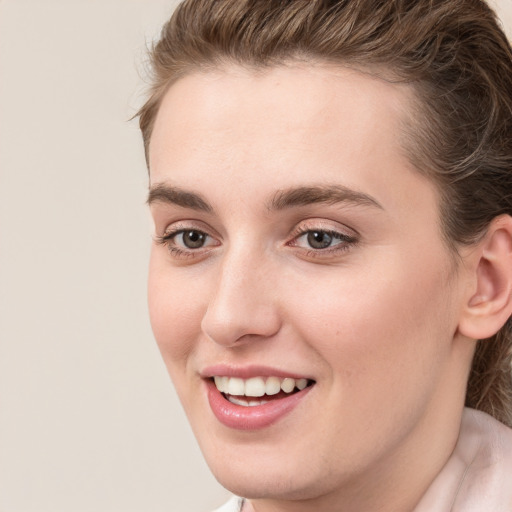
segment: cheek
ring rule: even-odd
[[[445,264],[432,265],[430,271],[418,272],[417,266],[396,257],[396,264],[386,267],[386,272],[378,272],[384,267],[376,261],[365,266],[365,272],[350,272],[335,281],[343,286],[326,283],[321,294],[309,296],[307,303],[295,302],[295,307],[301,322],[302,335],[331,367],[334,380],[339,379],[342,384],[337,389],[354,397],[382,395],[392,388],[398,391],[403,385],[419,391],[417,384],[427,387],[433,384],[442,359],[448,355],[455,317],[450,301],[450,293],[447,275]],[[298,292],[295,296],[306,296]]]
[[[156,340],[165,362],[172,377],[177,369],[183,369],[186,364],[198,338],[203,312],[201,293],[201,289],[193,284],[201,282],[184,272],[173,272],[165,258],[153,250],[151,254],[148,281],[148,303],[151,326]]]

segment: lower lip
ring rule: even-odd
[[[314,386],[310,386],[285,398],[277,399],[258,406],[242,406],[229,402],[217,389],[214,383],[210,380],[206,381],[208,398],[210,406],[215,416],[219,422],[228,427],[239,430],[257,430],[270,426],[291,412]]]

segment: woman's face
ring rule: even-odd
[[[436,193],[432,184],[411,167],[400,145],[403,123],[412,92],[406,86],[392,85],[349,69],[302,65],[252,71],[231,66],[217,72],[191,74],[170,87],[158,114],[150,146],[151,193],[150,206],[155,225],[149,276],[149,305],[153,332],[204,455],[217,478],[232,491],[249,497],[289,499],[317,498],[366,481],[376,488],[401,471],[406,481],[414,464],[427,464],[434,457],[430,435],[436,435],[440,446],[453,446],[472,351],[456,336],[464,285],[441,238]]]

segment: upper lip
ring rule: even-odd
[[[295,372],[262,365],[249,365],[241,366],[221,364],[215,364],[203,368],[200,372],[201,378],[211,378],[215,376],[238,377],[238,378],[247,379],[254,377],[268,377],[291,378],[298,379],[305,378],[309,380],[314,380],[310,376]]]

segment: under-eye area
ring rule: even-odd
[[[310,379],[302,378],[297,379],[289,377],[282,378],[274,376],[266,377],[254,377],[247,379],[237,378],[239,377],[216,376],[211,379],[214,383],[218,391],[221,392],[225,399],[234,404],[249,407],[263,405],[272,401],[282,399],[294,394],[298,393],[314,385],[315,381]]]

